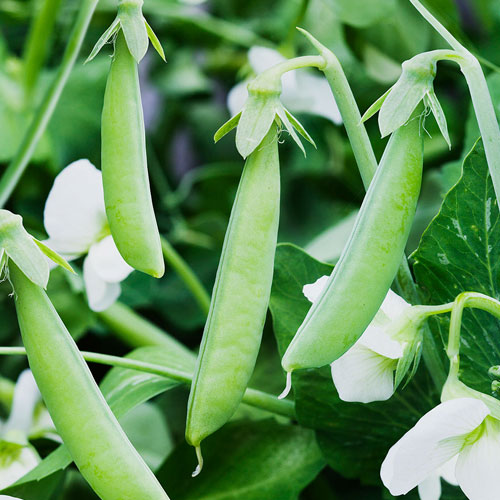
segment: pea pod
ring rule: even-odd
[[[367,192],[351,236],[320,298],[313,304],[282,359],[282,366],[289,373],[296,369],[319,367],[330,363],[337,359],[353,345],[369,324],[380,307],[395,276],[402,258],[414,215],[421,185],[423,158],[423,148],[418,115],[413,115],[409,122],[394,132],[389,141],[379,166]]]
[[[189,399],[186,430],[186,440],[197,449],[200,464],[197,471],[201,468],[200,442],[226,423],[239,405],[255,365],[270,295],[279,216],[280,179],[276,124],[273,124],[261,143],[247,158],[232,210],[216,278],[208,319],[206,324]]]
[[[81,473],[102,500],[169,500],[167,496],[153,474],[129,441],[104,399],[77,347],[43,289],[29,280],[11,259],[9,265],[9,276],[14,289],[17,314],[23,341],[32,372],[57,430]]]
[[[102,116],[102,169],[105,205],[111,233],[118,249],[125,261],[134,268],[156,277],[162,276],[164,272],[164,265],[159,234],[152,203],[147,168],[144,121],[140,93],[137,65],[128,48],[121,29],[116,37],[115,52],[106,86]]]

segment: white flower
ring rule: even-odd
[[[343,122],[329,85],[325,78],[311,73],[305,70],[284,73],[282,80],[282,89],[281,100],[286,108],[294,112],[301,112],[318,115],[327,118],[337,125]],[[249,51],[248,56],[249,62],[254,72],[258,74],[286,59],[278,52],[270,48],[258,46],[254,46]],[[248,80],[237,84],[228,94],[227,105],[232,116],[236,115],[242,108],[248,95],[247,90]]]
[[[42,399],[30,370],[25,370],[20,375],[15,387],[12,408],[7,421],[1,424],[0,431],[0,490],[12,484],[32,469],[40,462],[40,458],[34,447],[29,444],[28,439],[32,425],[35,406]]]
[[[105,310],[116,301],[121,292],[120,283],[134,270],[121,257],[110,233],[106,216],[101,172],[94,167],[88,160],[82,159],[72,163],[60,172],[56,178],[47,199],[44,212],[44,226],[50,238],[45,243],[69,260],[87,254],[83,266],[83,276],[88,300],[90,308],[95,311]]]
[[[366,403],[376,401],[388,400],[394,392],[394,374],[399,360],[405,355],[406,349],[415,338],[417,324],[412,316],[412,306],[395,293],[389,290],[385,299],[375,317],[357,342],[344,354],[331,364],[332,378],[340,398],[345,401]],[[328,276],[322,276],[315,283],[303,286],[303,293],[312,302],[317,300],[328,280]]]
[[[456,481],[469,500],[493,500],[499,498],[498,487],[498,463],[500,463],[500,421],[484,401],[471,397],[463,397],[443,402],[425,415],[391,448],[381,467],[381,479],[392,495],[402,495],[436,475],[440,468],[451,460],[456,460],[455,471]],[[421,498],[428,500],[439,498],[435,495]]]

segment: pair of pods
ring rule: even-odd
[[[253,371],[261,340],[271,290],[279,217],[280,181],[277,129],[274,123],[262,142],[247,158],[234,202],[218,268],[208,317],[204,332],[188,403],[186,438],[189,443],[197,448],[200,470],[202,463],[200,448],[201,441],[226,423],[238,407]]]
[[[102,500],[168,500],[168,497],[154,475],[129,441],[102,395],[76,345],[43,289],[26,277],[13,261],[9,259],[9,277],[14,289],[17,316],[30,367],[56,428],[82,475]]]

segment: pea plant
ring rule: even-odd
[[[0,301],[0,499],[47,500],[234,500],[390,499],[400,497],[425,500],[498,500],[497,471],[500,455],[500,210],[500,81],[494,37],[500,27],[497,2],[493,0],[303,0],[243,3],[230,0],[80,0],[7,0],[0,3]]]

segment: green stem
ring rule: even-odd
[[[264,81],[268,79],[272,81],[276,80],[276,78],[280,77],[287,72],[294,70],[310,67],[315,67],[322,70],[325,65],[325,59],[321,56],[303,56],[285,60],[266,70],[257,76],[252,84],[257,87],[260,80]]]
[[[130,308],[122,303],[116,302],[104,311],[97,313],[99,318],[114,334],[128,345],[133,348],[151,345],[160,345],[180,355],[192,354],[184,345],[152,323],[142,317]]]
[[[101,364],[140,371],[157,375],[172,379],[185,384],[190,385],[193,377],[191,373],[185,372],[164,366],[128,358],[124,358],[103,354],[84,351],[80,353],[86,361]],[[255,389],[248,388],[243,397],[243,402],[252,406],[283,416],[290,418],[295,418],[294,404],[290,401],[280,400],[275,396]],[[26,350],[22,347],[0,347],[0,355],[26,355]]]
[[[420,2],[419,0],[409,0],[418,11],[427,21],[448,43],[453,49],[461,53],[465,53],[470,54],[468,50],[435,18]]]
[[[29,101],[38,80],[38,76],[43,65],[61,2],[61,0],[44,0],[41,8],[34,13],[32,22],[24,51],[24,81],[26,93]]]
[[[210,296],[194,272],[168,241],[163,237],[161,237],[161,244],[164,257],[167,264],[171,266],[190,291],[201,309],[206,314],[208,314],[210,303]]]
[[[83,0],[76,22],[67,44],[60,67],[53,82],[47,92],[30,125],[18,150],[16,155],[7,168],[0,181],[0,207],[3,207],[13,191],[27,166],[34,151],[47,126],[74,65],[98,0]]]
[[[484,74],[477,58],[453,37],[445,27],[417,0],[410,0],[419,13],[424,17],[461,57],[458,62],[467,82],[483,142],[488,165],[498,203],[500,203],[500,129],[496,117],[495,109],[493,105]]]
[[[301,0],[299,8],[290,25],[284,42],[281,46],[281,50],[285,55],[289,54],[293,55],[293,43],[296,33],[296,27],[301,24],[305,16],[311,0]]]

